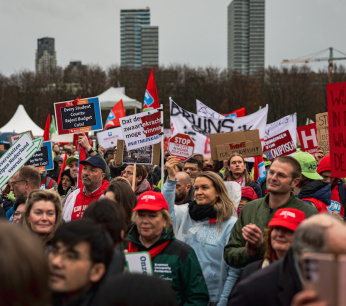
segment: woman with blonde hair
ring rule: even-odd
[[[232,268],[226,264],[223,258],[223,250],[228,241],[230,233],[237,219],[235,216],[236,210],[235,206],[228,194],[224,183],[220,176],[214,172],[206,171],[201,173],[196,177],[194,185],[195,193],[195,201],[188,204],[179,205],[175,205],[175,189],[177,182],[175,168],[175,164],[181,161],[172,155],[168,159],[166,166],[169,174],[168,179],[163,188],[163,193],[169,205],[169,209],[177,239],[183,241],[191,246],[195,251],[202,268],[203,274],[206,281],[210,297],[210,302],[214,305],[226,305],[228,297],[234,284],[238,278],[239,270]]]
[[[24,227],[30,231],[36,234],[41,240],[43,244],[46,244],[54,235],[57,229],[62,223],[62,206],[60,198],[58,194],[52,191],[46,190],[35,190],[30,193],[28,197],[25,205],[25,209],[23,223]]]

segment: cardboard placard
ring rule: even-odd
[[[105,131],[97,133],[97,138],[99,146],[100,144],[104,149],[113,148],[118,145],[117,144],[118,139],[122,139],[122,132],[120,127],[116,128],[109,129]]]
[[[136,252],[132,253],[127,253],[125,254],[126,264],[128,269],[130,273],[137,273],[141,274],[152,275],[153,273],[152,268],[152,264],[150,254],[147,252]]]
[[[31,140],[32,139],[33,141],[34,137],[31,130],[28,131],[26,131],[22,133],[16,134],[11,135],[7,136],[9,141],[11,147],[23,134],[27,133]]]
[[[210,140],[211,154],[212,160],[217,160],[221,161],[226,160],[234,153],[238,153],[245,157],[253,157],[262,155],[262,148],[261,141],[259,137],[259,130],[250,130],[248,131],[243,131],[223,133],[214,134],[210,134]]]
[[[33,166],[41,170],[50,170],[54,169],[53,156],[52,149],[52,145],[51,141],[46,141],[42,143],[41,149],[34,154],[27,162],[26,164],[29,166]]]
[[[323,155],[325,156],[329,154],[330,153],[329,144],[329,139],[328,118],[328,112],[326,112],[322,113],[316,114],[316,125],[317,133],[318,147],[323,150]]]
[[[158,144],[153,145],[152,152],[151,164],[154,165],[159,165],[160,163],[160,159],[161,143],[156,143]],[[123,149],[125,145],[125,144],[124,140],[118,140],[117,145],[116,164],[118,166],[122,165],[123,163]],[[142,164],[141,161],[140,164]]]
[[[54,103],[55,116],[56,120],[57,132],[59,135],[73,133],[81,132],[103,130],[100,105],[98,97],[93,98],[81,99],[77,100],[77,102],[71,101]]]
[[[289,131],[287,129],[286,131],[270,138],[264,141],[263,152],[267,157],[268,160],[271,161],[280,156],[286,156],[296,152],[296,147]]]
[[[342,178],[346,177],[346,128],[345,130],[346,122],[346,82],[341,83],[337,83],[327,84],[327,93],[328,115],[329,139],[331,163],[331,177],[337,177]]]
[[[297,127],[297,133],[300,141],[301,147],[303,152],[307,152],[311,154],[313,154],[317,152],[318,147],[317,136],[316,123],[312,123],[307,125]]]

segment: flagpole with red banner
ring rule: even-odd
[[[49,141],[50,137],[50,115],[49,113],[46,120],[45,129],[44,127],[43,141]]]
[[[122,99],[120,101],[115,104],[109,114],[105,124],[104,130],[107,130],[107,128],[118,127],[120,126],[119,118],[125,117],[125,111]]]

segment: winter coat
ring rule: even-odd
[[[238,277],[240,271],[227,265],[222,256],[222,252],[228,240],[232,228],[236,221],[236,217],[232,216],[229,220],[224,221],[220,230],[217,223],[209,223],[210,219],[208,218],[200,221],[196,221],[191,218],[189,214],[188,204],[179,205],[175,205],[175,189],[177,181],[167,180],[163,187],[163,193],[169,205],[169,212],[171,216],[174,230],[176,234],[176,238],[190,245],[195,251],[203,272],[209,292],[211,302],[218,303],[218,305],[226,305],[228,297],[234,284]]]
[[[173,232],[173,228],[168,234],[163,234],[157,242],[156,242],[148,249],[139,241],[139,234],[136,225],[131,228],[128,234],[128,240],[133,243],[138,247],[138,252],[144,251],[148,251],[152,248],[170,240],[170,242],[161,252],[152,259],[153,273],[160,278],[168,281],[171,285],[176,295],[178,303],[181,305],[208,305],[209,299],[208,291],[206,285],[199,262],[193,249],[182,241],[175,239]]]
[[[261,230],[264,236],[264,229],[268,227],[268,224],[277,210],[283,208],[297,208],[305,213],[306,218],[318,213],[318,212],[315,208],[295,197],[292,191],[290,198],[286,203],[274,209],[269,208],[269,202],[270,192],[263,198],[252,201],[243,206],[239,217],[232,230],[228,243],[225,248],[224,253],[224,257],[227,263],[232,267],[241,268],[252,262],[263,258],[265,251],[265,246],[263,243],[262,245],[254,257],[250,257],[245,246],[246,242],[242,235],[242,227],[251,223],[257,225]]]
[[[63,209],[63,219],[66,223],[67,222],[71,221],[72,214],[74,213],[74,209],[78,195],[81,193],[82,199],[82,203],[77,203],[77,205],[82,204],[83,204],[82,210],[80,216],[77,218],[81,218],[83,213],[87,206],[91,204],[92,202],[97,201],[102,195],[103,197],[103,192],[108,188],[109,182],[105,180],[103,180],[101,186],[90,194],[86,196],[84,189],[80,188],[71,193],[68,197],[65,203],[65,205]]]
[[[312,180],[307,183],[301,190],[297,197],[302,200],[316,207],[316,208],[320,213],[328,211],[328,207],[331,203],[331,188],[330,183],[319,180]]]

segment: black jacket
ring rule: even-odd
[[[247,305],[266,306],[278,306],[280,305],[287,306],[291,305],[292,300],[295,294],[302,290],[302,286],[295,264],[293,257],[292,249],[290,249],[282,260],[280,260],[265,268],[258,271],[238,284],[234,291],[232,291],[228,305],[236,306],[239,305],[243,306]]]

